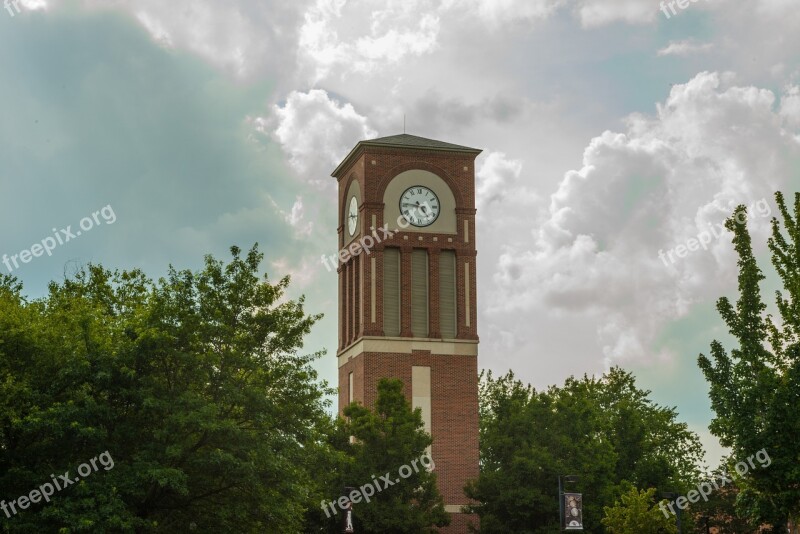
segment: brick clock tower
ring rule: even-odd
[[[338,226],[339,250],[353,253],[341,253],[338,271],[339,294],[339,343],[338,347],[339,411],[353,400],[372,407],[376,399],[378,382],[382,377],[401,378],[413,407],[422,411],[425,428],[433,436],[432,455],[435,462],[439,488],[453,522],[443,532],[466,533],[468,520],[477,523],[477,517],[461,514],[461,507],[469,502],[462,490],[468,480],[477,478],[479,457],[476,297],[475,196],[474,162],[480,150],[404,134],[359,142],[331,175],[338,180],[339,217]],[[359,252],[360,243],[370,247],[369,253]]]

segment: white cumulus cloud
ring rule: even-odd
[[[567,4],[567,0],[444,0],[442,6],[444,10],[454,10],[454,12],[461,12],[465,11],[496,27],[500,24],[521,20],[533,20],[546,18],[555,12],[558,8]]]
[[[293,91],[287,98],[285,104],[274,106],[272,118],[256,120],[256,127],[266,130],[279,142],[294,169],[311,183],[333,184],[334,180],[329,176],[335,167],[358,141],[376,137],[376,132],[369,126],[367,118],[359,114],[350,103],[340,103],[330,97],[325,90],[316,89],[306,92]]]
[[[714,47],[713,43],[700,43],[690,39],[689,40],[677,41],[671,41],[668,45],[657,52],[657,56],[667,56],[671,55],[682,56],[707,51]]]
[[[520,160],[509,159],[502,152],[491,152],[486,156],[476,174],[477,183],[476,190],[476,197],[479,213],[490,204],[503,201],[511,189],[510,186],[516,183],[522,170],[522,164]]]
[[[630,115],[625,133],[608,131],[593,139],[585,151],[581,168],[566,173],[543,219],[534,222],[529,241],[506,244],[495,266],[494,286],[490,292],[488,319],[522,340],[538,314],[581,317],[592,322],[605,365],[629,359],[644,361],[661,355],[651,352],[658,335],[668,323],[686,315],[696,303],[715,299],[735,277],[735,257],[728,234],[672,263],[659,258],[659,252],[672,250],[726,219],[736,204],[752,205],[765,199],[774,209],[773,192],[786,188],[800,159],[800,143],[793,134],[797,91],[784,95],[785,111],[775,111],[776,96],[768,90],[734,85],[732,75],[701,73],[685,84],[676,85],[655,116]],[[762,214],[748,221],[756,243],[764,243],[769,230],[768,217]],[[520,235],[512,226],[505,233]],[[531,222],[518,220],[518,229]]]
[[[431,51],[435,48],[440,27],[439,15],[433,9],[426,9],[427,2],[419,0],[402,2],[398,1],[357,0],[348,3],[344,0],[318,0],[305,12],[304,22],[299,32],[299,55],[309,63],[312,70],[311,80],[315,82],[325,77],[334,69],[341,75],[353,72],[365,72],[388,67],[407,56],[418,56]]]

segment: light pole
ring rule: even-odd
[[[676,517],[678,534],[682,534],[681,511],[680,506],[677,506],[677,510]],[[662,498],[669,499],[667,500],[673,501],[679,497],[678,493],[670,492],[662,492]]]
[[[558,475],[558,488],[560,517],[559,520],[560,528],[563,532],[565,521],[564,498],[564,483],[576,483],[580,478],[576,475]],[[561,482],[563,477],[563,483]],[[581,518],[581,524],[582,522],[582,516]],[[580,529],[582,531],[582,525]]]

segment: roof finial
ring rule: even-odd
[[[406,115],[404,114],[403,131],[404,135],[406,132]]]

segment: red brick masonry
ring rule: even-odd
[[[352,181],[358,181],[362,200],[359,210],[359,228],[352,240],[371,233],[372,217],[376,218],[376,229],[388,224],[391,231],[396,230],[396,221],[384,221],[384,193],[391,180],[404,171],[415,169],[425,170],[437,175],[450,187],[456,202],[456,234],[440,234],[416,232],[410,227],[376,245],[368,256],[363,253],[339,266],[339,354],[365,336],[383,336],[383,251],[385,247],[398,247],[401,252],[401,303],[411,303],[410,262],[412,249],[425,248],[429,255],[429,340],[437,342],[440,335],[438,286],[440,250],[452,250],[456,252],[457,339],[478,342],[477,328],[474,159],[478,154],[414,148],[361,146],[347,166],[339,169],[336,175],[339,185],[339,250],[343,249],[352,239],[345,233],[347,195]],[[348,404],[348,376],[353,372],[353,398],[366,406],[373,406],[377,392],[377,383],[382,377],[398,378],[404,382],[407,399],[412,397],[412,366],[426,366],[431,368],[431,428],[434,441],[432,451],[439,487],[446,505],[463,505],[469,502],[462,491],[466,481],[477,478],[479,470],[479,437],[477,356],[442,354],[435,350],[407,353],[366,352],[357,354],[339,368],[339,412]],[[447,533],[468,533],[467,522],[478,523],[477,517],[464,514],[451,514],[452,525],[440,531]],[[410,304],[401,306],[401,338],[412,340]],[[371,321],[371,258],[375,258],[375,283],[376,319]],[[466,263],[469,273],[469,322],[466,318],[464,269]],[[468,225],[468,235],[463,235],[465,220]]]

